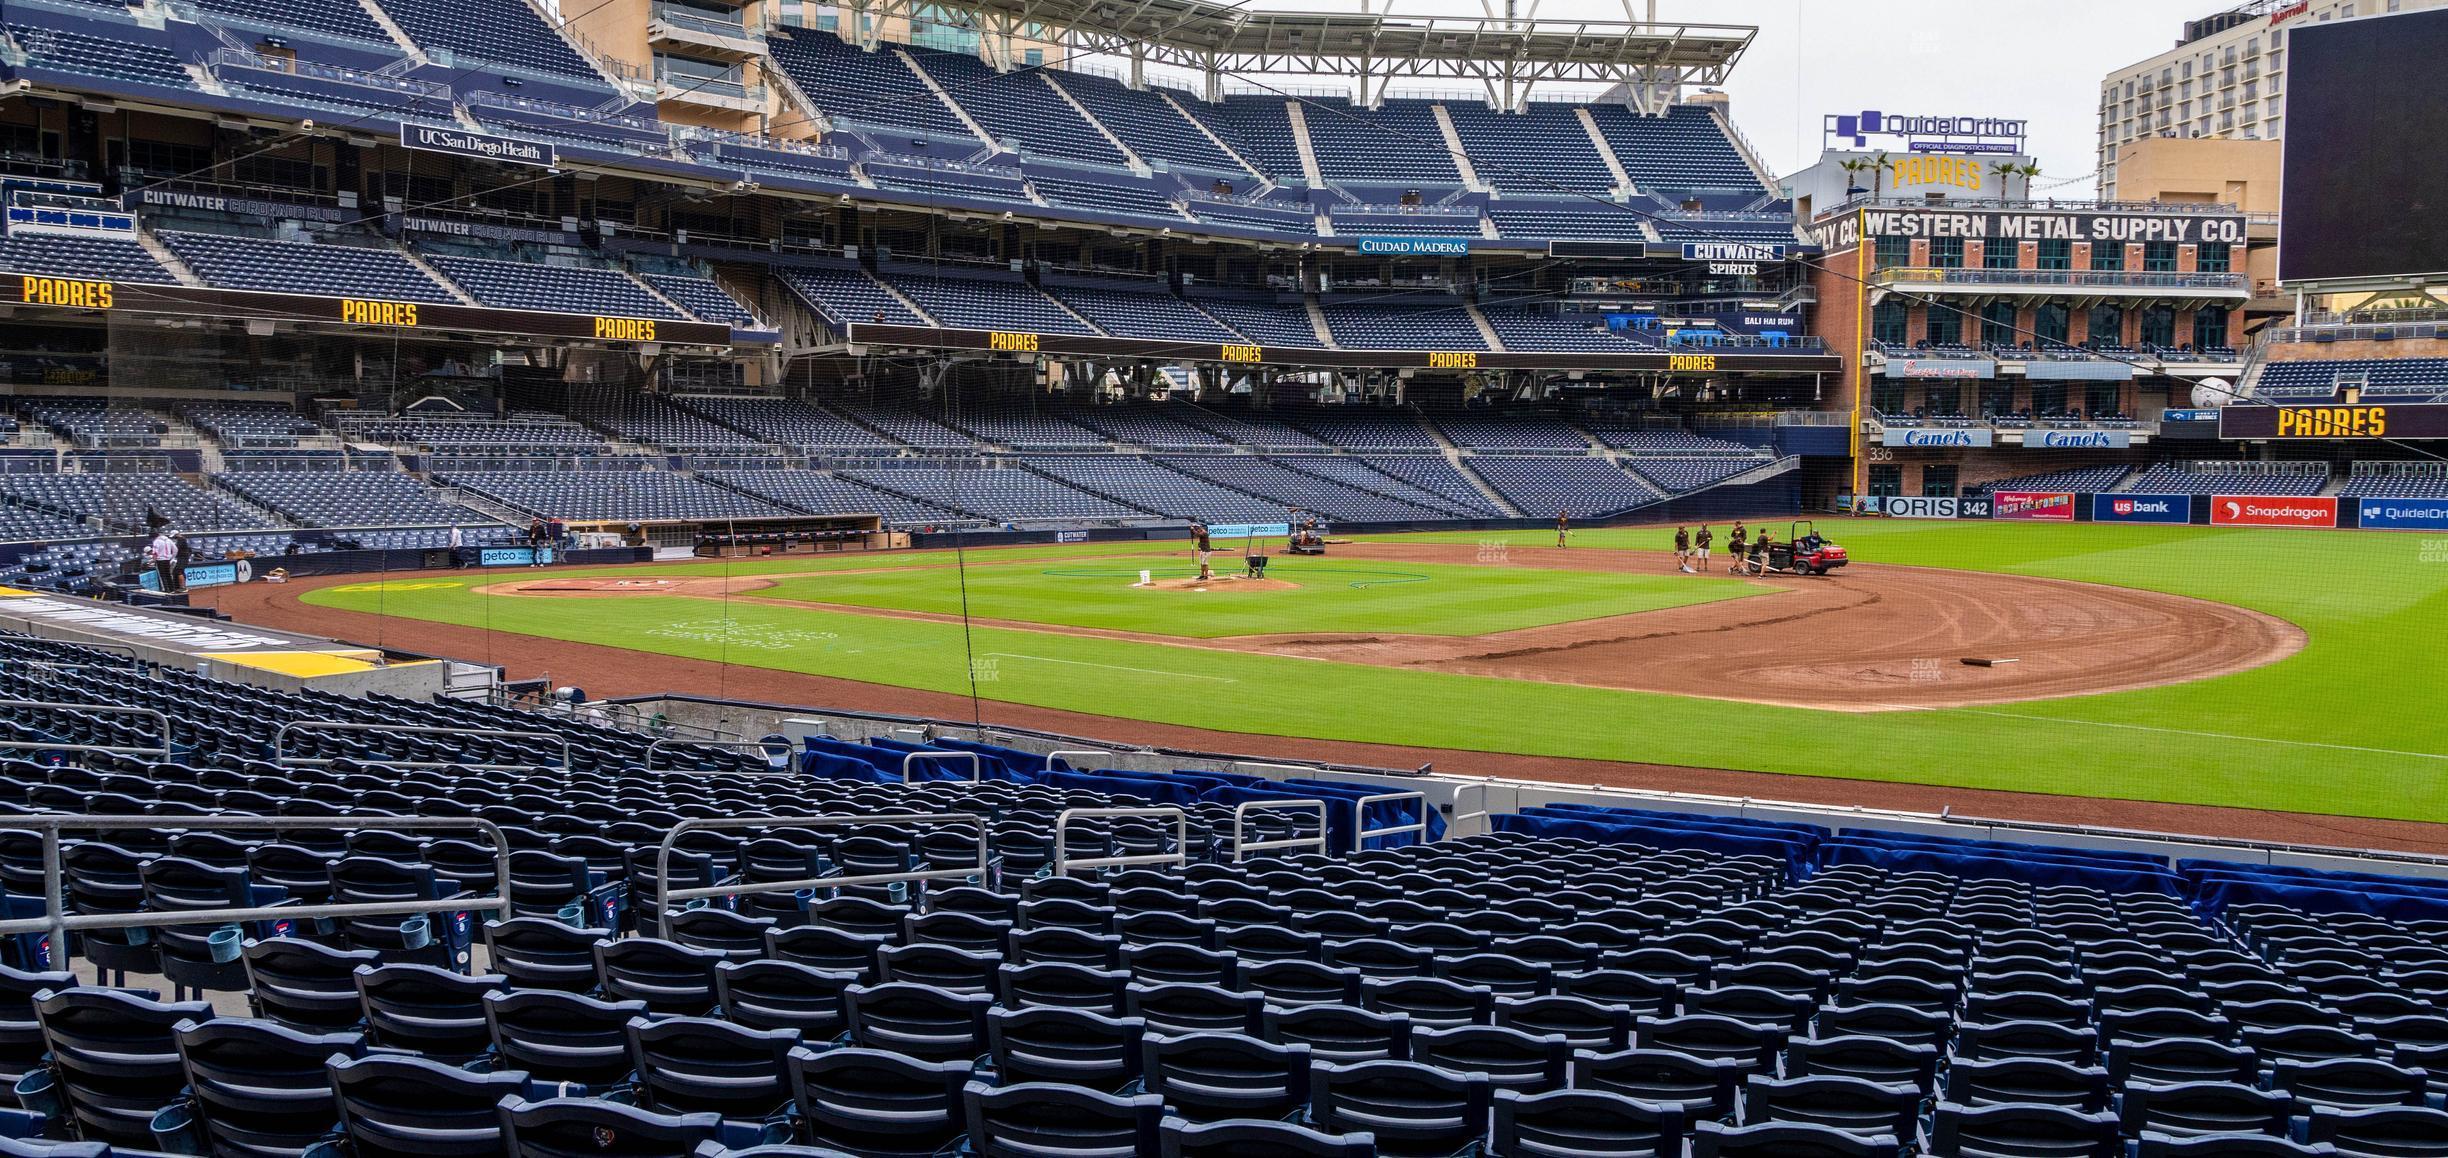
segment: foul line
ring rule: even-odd
[[[1222,682],[1240,682],[1237,678],[1115,665],[1014,653],[988,652],[979,655],[998,658],[1019,658],[1055,663],[1145,674]]]
[[[2193,737],[2290,746],[2297,746],[2435,760],[2448,760],[2448,754],[2419,752],[2353,745],[2218,733],[2213,732],[2101,721],[2039,716],[1967,708],[1943,709],[1960,713],[2059,724],[2066,724],[2172,734]]]

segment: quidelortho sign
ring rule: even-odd
[[[1923,448],[1970,448],[1989,447],[1993,445],[1993,432],[1988,428],[1949,428],[1883,427],[1880,433],[1880,444],[1889,446]]]
[[[2366,529],[2448,530],[2448,500],[2393,497],[2369,497],[2356,500],[2357,525]]]

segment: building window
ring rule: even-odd
[[[2088,320],[2088,335],[2084,344],[2093,347],[2120,346],[2123,342],[2123,311],[2121,307],[2110,304],[2092,306]]]
[[[1900,415],[1905,411],[1905,398],[1903,382],[1882,377],[1875,380],[1872,389],[1872,408],[1877,414]]]
[[[2124,269],[2125,246],[2121,243],[2101,241],[2093,243],[2091,250],[2090,269],[2096,271],[2120,271]]]
[[[1897,236],[1879,236],[1874,241],[1874,259],[1876,266],[1882,268],[1908,265],[1910,261],[1911,246],[1909,238]]]
[[[2037,268],[2043,270],[2068,270],[2072,269],[2071,250],[2072,242],[2067,239],[2042,239],[2036,243],[2036,258]],[[2113,170],[2106,176],[2113,183]]]
[[[2090,417],[2097,418],[2118,415],[2121,409],[2120,398],[2121,387],[2114,383],[2094,383],[2085,388],[2085,410]]]
[[[2167,347],[2175,344],[2174,310],[2171,306],[2158,305],[2143,308],[2139,322],[2139,342],[2146,347]]]
[[[2145,241],[2143,249],[2143,272],[2174,272],[2177,267],[2178,243],[2170,241]]]
[[[1896,497],[1902,495],[1902,469],[1899,464],[1870,464],[1867,470],[1867,488],[1870,495],[1880,497]]]
[[[1957,237],[1931,239],[1930,244],[1931,265],[1938,268],[1962,268],[1964,264],[1964,239]]]
[[[1023,62],[1026,67],[1033,68],[1041,67],[1045,62],[1044,50],[1031,48],[1024,51]]]
[[[1902,346],[1908,341],[1907,311],[1902,301],[1886,300],[1874,307],[1872,319],[1872,337],[1874,341],[1893,346]]]
[[[1982,267],[1988,269],[2014,269],[2019,267],[2019,244],[2011,241],[1991,239],[1984,246]]]
[[[2225,273],[2231,271],[2231,246],[2206,243],[2198,248],[2197,253],[2196,267],[2198,271],[2208,273]]]
[[[2063,302],[2045,302],[2035,307],[2033,321],[2034,340],[2038,346],[2066,345],[2070,330],[2070,310]]]
[[[2013,303],[2000,301],[1986,304],[1981,310],[1981,341],[1984,346],[2011,346],[2020,344],[2021,336],[2017,328],[2017,308]]]
[[[2062,383],[2033,383],[2030,387],[2030,413],[2042,416],[2064,414],[2067,393],[2067,389]]]
[[[1941,305],[1933,305],[1928,312],[1926,327],[1926,340],[1928,344],[1942,346],[1959,345],[1962,334],[1962,316],[1952,307]]]
[[[2197,351],[2228,346],[2229,315],[2225,310],[2205,309],[2196,311],[2193,318],[2193,331],[2192,344]]]
[[[1955,464],[1930,464],[1924,466],[1922,472],[1922,495],[1932,497],[1954,497],[1957,492],[1958,468]]]

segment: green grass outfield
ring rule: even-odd
[[[991,628],[971,631],[986,699],[1236,732],[1618,760],[2433,821],[2448,818],[2448,540],[2389,533],[1865,520],[1821,523],[1862,561],[1997,571],[2166,591],[2249,607],[2295,622],[2310,638],[2299,654],[2254,671],[2155,689],[1985,707],[1867,714],[1828,712]],[[643,596],[615,600],[477,596],[469,586],[518,578],[498,571],[479,577],[348,584],[307,593],[308,603],[945,692],[970,690],[961,626],[751,602]],[[1408,631],[1480,631],[1459,621],[1518,626],[1682,601],[1694,590],[1728,585],[1689,577],[1550,573],[1492,601],[1461,594],[1462,576],[1334,589],[1291,622],[1315,631],[1374,621],[1399,599]],[[1021,564],[970,570],[970,610],[982,617],[1109,626],[1120,577],[1027,578],[1033,572],[1121,568],[1112,545],[970,551],[970,562]],[[902,576],[796,578],[764,593],[943,611],[942,570]],[[756,574],[940,563],[941,556],[839,556],[621,568],[604,574]],[[1663,549],[1668,530],[1578,530],[1576,549]],[[1401,540],[1553,545],[1551,530],[1400,535]],[[1412,574],[1457,570],[1329,557],[1320,566]],[[1281,606],[1272,595],[1127,592],[1145,595]],[[1139,630],[1191,633],[1179,622]]]

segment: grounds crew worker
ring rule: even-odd
[[[1694,561],[1692,569],[1695,573],[1705,573],[1709,560],[1713,536],[1711,529],[1705,524],[1699,528],[1694,541]]]
[[[1194,522],[1191,527],[1194,537],[1194,546],[1199,567],[1199,579],[1203,581],[1212,579],[1210,560],[1212,545],[1208,526],[1203,522]]]
[[[1691,539],[1688,527],[1679,526],[1675,534],[1675,553],[1679,571],[1683,573],[1692,573],[1689,563],[1691,550]]]
[[[1747,529],[1739,520],[1732,529],[1729,543],[1730,559],[1730,571],[1739,573],[1742,569],[1746,551]]]
[[[1568,547],[1569,513],[1560,509],[1556,519],[1557,541],[1557,547],[1562,548]]]

